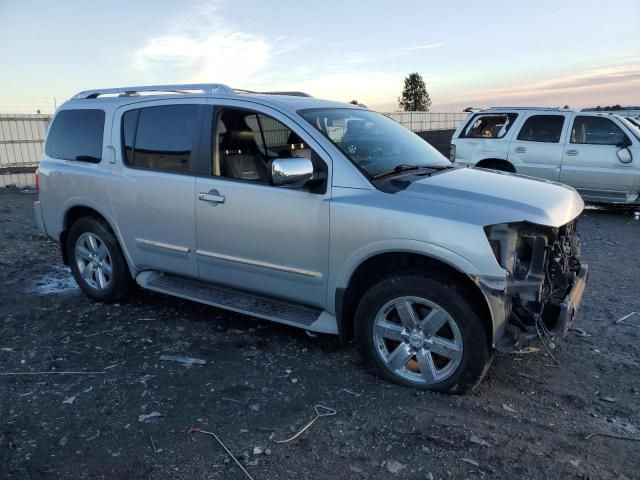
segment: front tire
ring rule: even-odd
[[[436,280],[421,274],[402,274],[389,277],[372,286],[363,296],[356,311],[356,340],[365,363],[383,378],[396,383],[421,389],[460,394],[470,391],[480,383],[489,367],[491,356],[486,331],[469,295],[455,281],[445,278]]]
[[[72,273],[81,290],[94,301],[110,303],[123,299],[130,292],[131,278],[124,256],[116,238],[109,227],[102,221],[93,217],[82,217],[73,224],[67,237],[67,256]]]

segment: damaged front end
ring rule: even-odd
[[[580,305],[585,288],[588,271],[587,265],[581,262],[580,240],[575,220],[560,227],[549,227],[524,222],[493,225],[484,228],[497,261],[507,273],[506,287],[501,296],[508,314],[506,327],[503,336],[495,345],[498,350],[510,352],[522,351],[536,338],[548,345],[553,345],[552,340],[564,336]]]

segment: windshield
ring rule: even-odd
[[[424,140],[398,123],[381,114],[365,110],[333,108],[335,109],[316,109],[299,111],[300,115],[328,138],[343,151],[346,156],[371,178],[395,170],[399,172],[412,167],[432,167],[439,168],[451,166],[451,162]]]
[[[634,136],[640,140],[640,120],[630,117],[619,117],[628,127],[632,132]]]

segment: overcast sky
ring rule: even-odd
[[[344,101],[355,99],[379,110],[395,111],[405,75],[418,71],[426,81],[435,111],[458,111],[467,106],[528,105],[582,107],[609,104],[640,104],[640,0],[576,0],[392,1],[388,0],[346,1],[221,0],[79,1],[0,0],[0,112],[51,112],[55,96],[58,104],[78,91],[91,88],[159,83],[218,82],[250,89],[285,89],[306,91],[315,96]]]

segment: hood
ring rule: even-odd
[[[462,209],[469,221],[485,225],[524,221],[554,227],[562,226],[577,217],[584,210],[584,203],[581,197],[573,188],[556,182],[508,173],[471,168],[457,168],[413,182],[405,189],[394,195],[425,199],[439,205],[439,209],[445,216],[448,210],[458,210],[457,216]]]

